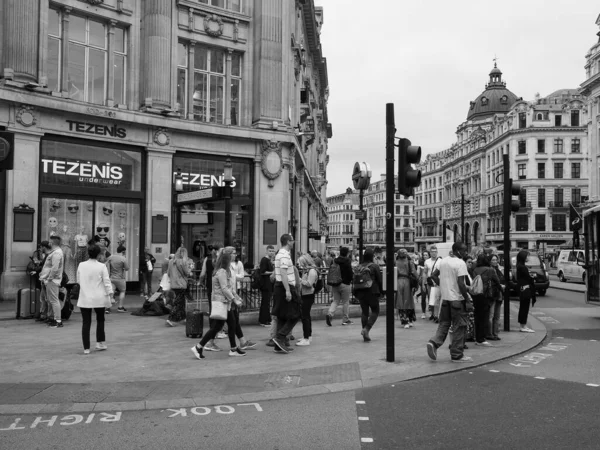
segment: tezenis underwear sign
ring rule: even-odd
[[[87,161],[82,161],[63,158],[59,159],[42,159],[42,183],[88,187],[131,189],[132,173],[132,166],[112,164],[108,162],[104,163],[99,163]]]

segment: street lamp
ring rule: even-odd
[[[176,250],[181,244],[181,207],[177,201],[177,194],[183,191],[183,178],[182,173],[180,168],[178,167],[176,172],[173,176],[173,183],[174,187],[173,196],[173,213],[175,217],[176,223],[174,239],[172,241],[173,250]]]
[[[223,191],[223,198],[225,201],[225,215],[224,238],[224,242],[225,246],[231,246],[231,225],[230,221],[231,211],[231,200],[233,197],[233,189],[231,185],[233,181],[233,166],[229,155],[228,154],[224,165],[223,180],[224,184]]]
[[[461,206],[461,238],[464,244],[468,247],[468,243],[465,234],[465,211],[464,204],[469,204],[472,202],[469,200],[465,200],[464,195],[464,185],[466,181],[463,177],[457,181],[461,188],[461,198],[460,202]],[[453,201],[452,204],[458,204],[458,201]]]

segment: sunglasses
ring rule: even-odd
[[[111,227],[97,227],[96,230],[97,232],[101,232],[103,230],[106,232],[108,232],[110,228]]]
[[[105,213],[112,214],[113,210],[109,208],[105,207],[103,207],[103,212]]]
[[[68,210],[71,211],[77,211],[79,210],[79,206],[68,206]]]

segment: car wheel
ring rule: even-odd
[[[567,281],[562,271],[559,271],[557,275],[559,280],[562,282],[566,282]]]
[[[541,296],[545,296],[546,292],[546,290],[544,289],[539,291],[538,290],[538,295]]]

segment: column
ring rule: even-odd
[[[170,0],[144,0],[143,4],[142,21],[141,19],[142,36],[141,40],[142,52],[141,103],[146,106],[159,109],[171,107],[171,34],[172,24],[171,19],[173,4]]]
[[[165,258],[169,256],[170,243],[159,243],[155,244],[151,242],[152,236],[152,216],[161,215],[166,216],[169,223],[169,230],[168,235],[170,240],[172,235],[170,227],[173,223],[171,215],[171,206],[173,187],[173,159],[174,151],[169,149],[160,149],[147,148],[147,175],[153,174],[146,177],[147,182],[146,191],[147,195],[146,200],[146,240],[145,245],[150,247],[157,260],[159,266]],[[162,248],[162,252],[157,254],[156,247]]]
[[[195,47],[196,41],[190,40],[188,47],[188,93],[187,98],[183,100],[186,102],[187,108],[187,116],[188,120],[194,120],[194,104],[193,97],[195,89],[195,76],[194,72],[195,62]]]
[[[62,27],[61,44],[61,53],[62,57],[61,64],[61,69],[60,90],[63,98],[69,98],[68,72],[69,62],[68,39],[69,27],[69,23],[71,8],[65,6],[62,10],[63,14],[61,16]]]
[[[225,71],[226,69],[225,92],[224,91],[225,99],[225,104],[224,111],[225,121],[225,125],[231,125],[231,84],[232,62],[232,57],[233,49],[227,49],[226,60],[226,64]]]
[[[107,28],[108,32],[108,69],[108,81],[107,106],[111,107],[114,106],[114,44],[114,29],[117,24],[116,20],[110,20]]]
[[[3,29],[2,36],[4,48],[2,54],[2,65],[5,77],[10,78],[11,70],[14,81],[31,82],[38,82],[39,23],[40,15],[40,0],[4,0],[3,13]]]

